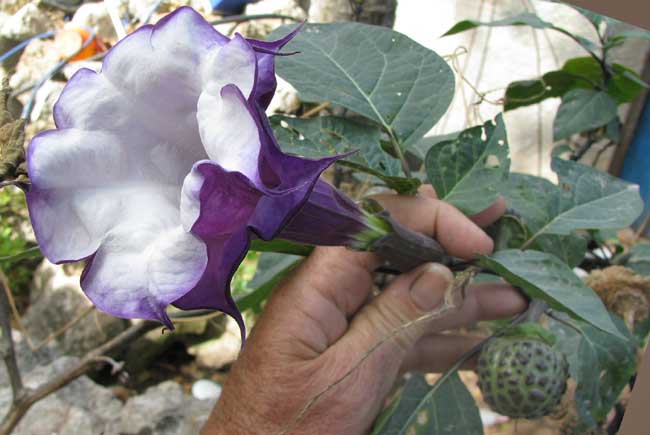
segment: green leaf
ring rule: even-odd
[[[482,26],[494,27],[509,26],[524,26],[524,25],[539,29],[548,28],[553,28],[553,24],[550,23],[543,20],[537,14],[525,12],[514,16],[491,22],[483,22],[476,20],[464,20],[457,23],[441,36],[447,36],[459,33]]]
[[[572,267],[580,263],[586,250],[586,240],[571,233],[578,230],[595,229],[617,229],[625,227],[633,223],[643,210],[643,203],[638,192],[638,186],[632,185],[589,166],[554,158],[552,162],[552,168],[558,175],[560,187],[541,177],[515,173],[510,174],[502,192],[511,213],[519,217],[528,230],[530,236],[519,248],[530,248],[554,254]]]
[[[556,26],[549,22],[542,20],[537,14],[526,12],[511,17],[491,22],[483,22],[475,20],[465,20],[457,23],[442,36],[447,36],[455,34],[482,26],[494,27],[511,26],[529,26],[538,29],[549,29],[557,31],[566,35],[573,39],[587,50],[593,50],[597,48],[594,43],[578,35],[575,35],[562,28]]]
[[[433,146],[445,141],[455,140],[463,131],[456,131],[448,134],[432,136],[426,136],[421,139],[417,142],[410,148],[409,148],[408,152],[416,157],[420,160],[424,161],[427,153]]]
[[[639,95],[645,84],[634,70],[619,64],[615,63],[610,66],[611,79],[608,84],[606,92],[615,99],[620,104],[632,101]],[[571,75],[576,79],[572,88],[577,88],[594,89],[594,85],[603,86],[605,82],[602,66],[597,60],[590,56],[569,59],[563,66],[562,71]]]
[[[565,353],[570,366],[570,374],[577,384],[574,399],[579,416],[586,427],[594,428],[604,422],[609,412],[617,401],[619,396],[635,371],[636,365],[636,351],[635,342],[627,330],[622,320],[615,315],[611,315],[612,320],[619,332],[618,336],[604,333],[588,324],[570,319],[563,319],[573,327],[551,320],[548,325],[558,338],[556,347]]]
[[[626,38],[645,39],[650,39],[650,31],[642,29],[635,29],[623,32],[622,32],[615,36],[620,37]]]
[[[604,79],[602,68],[599,62],[594,58],[590,56],[573,58],[566,61],[562,68],[562,71],[574,77],[578,83],[576,83],[577,86],[589,89],[593,89],[595,85],[600,85],[603,83]]]
[[[561,196],[551,211],[552,219],[539,230],[537,234],[568,234],[572,231],[580,229],[608,229],[628,227],[636,220],[643,210],[643,202],[640,196],[638,185],[633,185],[592,167],[573,162],[554,158],[552,162],[552,168],[558,175]]]
[[[556,256],[538,251],[505,250],[497,252],[490,257],[479,256],[479,264],[497,273],[511,284],[521,288],[528,296],[546,301],[553,308],[569,313],[577,318],[585,321],[606,332],[620,336],[620,332],[613,323],[601,300],[593,290],[585,285],[583,281],[575,275],[571,269]]]
[[[629,268],[635,271],[637,274],[645,276],[650,276],[650,244],[638,244],[630,249],[630,256],[627,260],[624,265]]]
[[[560,97],[576,86],[577,79],[573,75],[561,70],[548,72],[539,79],[528,80],[513,82],[509,84],[506,90],[504,98],[504,110],[506,111],[535,104],[549,98]]]
[[[525,246],[535,250],[551,253],[561,259],[570,267],[574,267],[581,263],[586,252],[587,241],[583,238],[573,234],[567,235],[541,234],[532,240],[533,235],[542,229],[552,218],[554,208],[561,194],[560,189],[554,184],[544,178],[525,174],[511,173],[504,187],[502,194],[511,213],[517,217],[525,228],[525,231],[520,231],[517,238],[512,238],[507,248],[520,248]],[[501,249],[506,249],[503,245]]]
[[[453,97],[455,82],[452,70],[440,56],[404,35],[382,26],[373,26],[350,22],[326,24],[308,24],[286,47],[286,52],[301,51],[295,55],[277,58],[277,73],[295,87],[303,101],[314,102],[328,101],[349,109],[378,123],[394,135],[404,149],[423,137],[447,110]],[[287,33],[289,27],[280,27],[268,37],[274,39]]]
[[[366,125],[344,118],[332,116],[325,116],[308,119],[303,119],[278,115],[274,115],[269,120],[283,151],[309,158],[317,158],[358,151],[355,155],[348,156],[345,160],[377,170],[387,175],[401,175],[400,161],[382,151],[380,143],[380,131],[372,125]]]
[[[473,127],[464,131],[454,140],[440,143],[430,149],[425,158],[425,164],[428,178],[440,199],[452,204],[468,215],[473,215],[489,207],[498,197],[501,185],[506,178],[509,170],[510,160],[508,154],[507,134],[501,113],[496,118],[496,123],[490,121],[481,126]]]
[[[528,238],[528,230],[520,218],[516,216],[506,214],[500,218],[486,229],[487,234],[494,240],[494,252],[498,251],[522,247]]]
[[[538,103],[549,98],[561,97],[570,91],[576,89],[586,89],[595,90],[598,86],[603,87],[605,82],[602,68],[599,62],[591,56],[569,59],[560,70],[548,72],[538,79],[527,80],[510,83],[506,90],[504,98],[504,110],[509,110]],[[637,97],[643,87],[647,86],[633,70],[618,64],[612,64],[611,69],[612,77],[607,87],[607,93],[615,99],[619,104],[631,101]]]
[[[386,415],[380,418],[379,423],[372,433],[374,435],[448,435],[454,434],[461,435],[479,435],[484,433],[479,411],[473,398],[459,377],[457,373],[453,373],[434,390],[421,374],[413,374],[404,386],[400,395],[388,410]]]
[[[544,234],[536,238],[534,243],[530,246],[533,249],[552,254],[557,257],[572,268],[578,266],[584,260],[588,245],[588,240],[584,237],[573,235],[562,236],[553,234]]]
[[[261,312],[261,305],[268,297],[274,288],[289,272],[294,269],[303,258],[299,256],[267,252],[261,255],[259,259],[256,272],[249,285],[253,290],[249,292],[245,295],[237,298],[236,302],[239,310],[243,312],[250,309],[257,313]]]
[[[553,128],[555,141],[564,139],[572,135],[600,127],[605,125],[617,116],[617,102],[609,95],[605,92],[586,89],[575,89],[565,94],[563,98],[555,118]]]
[[[380,143],[380,132],[375,126],[363,124],[348,119],[332,116],[317,117],[310,119],[302,119],[276,115],[270,118],[271,125],[283,151],[309,158],[317,158],[359,151],[338,162],[352,168],[372,175],[380,179],[389,187],[400,193],[408,193],[416,191],[421,183],[418,179],[401,176],[402,171],[400,162],[382,150]]]

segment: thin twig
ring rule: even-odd
[[[28,335],[26,335],[28,343],[33,350],[37,350],[46,345],[53,340],[57,338],[62,335],[77,324],[82,320],[89,314],[95,310],[95,305],[90,305],[83,310],[79,315],[67,323],[57,330],[49,334],[45,339],[38,343],[39,344],[34,345]]]
[[[303,21],[299,19],[289,15],[277,14],[253,14],[249,15],[237,15],[222,19],[214,20],[209,23],[214,26],[217,25],[231,23],[240,23],[254,20],[267,19],[274,19],[289,20],[294,22],[298,22]]]
[[[612,141],[610,141],[602,147],[596,154],[592,162],[592,166],[596,166],[605,151],[611,147],[616,145],[616,143]]]
[[[4,292],[0,292],[0,355],[3,359],[10,380],[14,402],[19,399],[20,395],[23,390],[23,385],[15,354],[10,319],[10,313],[9,302]],[[6,283],[6,276],[0,268],[0,279],[4,287]]]
[[[298,424],[303,420],[306,415],[319,399],[347,379],[380,347],[415,325],[437,319],[460,307],[464,298],[464,292],[467,286],[478,272],[478,268],[469,268],[458,275],[446,290],[444,296],[443,303],[435,309],[411,321],[404,323],[393,330],[370,348],[345,374],[335,381],[327,386],[309,400],[294,419],[290,423],[279,435],[286,435]],[[456,300],[460,295],[460,302]]]
[[[307,111],[299,118],[304,119],[310,118],[318,114],[320,111],[330,107],[331,103],[329,102],[324,102]]]
[[[132,326],[117,336],[90,352],[86,356],[73,366],[43,385],[35,389],[21,389],[22,393],[12,403],[8,412],[0,424],[0,435],[9,435],[21,419],[31,407],[35,403],[58,390],[88,372],[98,364],[104,364],[108,361],[105,355],[117,348],[131,342],[145,334],[149,331],[159,326],[159,322],[143,321]]]

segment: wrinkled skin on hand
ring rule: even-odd
[[[220,400],[202,431],[202,435],[276,434],[288,430],[293,434],[361,434],[368,433],[397,377],[408,370],[444,371],[479,341],[479,337],[456,334],[452,330],[483,320],[510,317],[524,310],[527,304],[524,298],[513,288],[504,284],[486,284],[470,286],[460,309],[444,317],[415,324],[379,347],[342,381],[322,395],[297,422],[297,417],[312,398],[346,375],[380,341],[401,325],[418,318],[441,304],[444,292],[453,277],[449,270],[438,264],[426,264],[395,278],[378,296],[373,297],[373,272],[380,264],[375,254],[354,252],[340,247],[320,247],[276,288],[247,342],[226,383]],[[430,187],[424,187],[416,198],[385,195],[375,197],[405,226],[436,238],[451,255],[469,259],[477,253],[490,254],[494,244],[480,228],[494,222],[506,210],[502,199],[470,220],[450,205],[438,200]]]

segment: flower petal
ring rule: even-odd
[[[239,89],[233,85],[228,85],[223,87],[217,95],[203,92],[199,98],[197,116],[201,138],[207,153],[210,158],[228,171],[239,171],[255,183],[258,179],[258,158],[260,150],[260,139],[257,125],[247,106],[246,101]]]
[[[302,23],[281,39],[274,41],[262,41],[251,39],[247,40],[254,48],[258,48],[264,51],[257,53],[257,81],[251,98],[259,104],[264,110],[268,107],[272,99],[276,89],[277,83],[275,73],[275,55],[268,52],[279,52],[280,49],[295,37],[302,27]]]
[[[212,161],[206,160],[196,163],[184,182],[181,199],[181,220],[186,231],[191,231],[205,240],[217,236],[233,233],[246,227],[246,223],[253,212],[262,194],[248,179],[238,172],[228,172]]]
[[[202,91],[214,95],[218,95],[223,87],[229,84],[233,84],[238,87],[244,96],[248,98],[255,84],[256,71],[256,53],[246,39],[237,34],[231,41],[221,47],[215,48],[210,51],[202,62],[201,73],[203,87]]]
[[[195,286],[203,275],[207,264],[207,249],[204,243],[195,236],[184,231],[180,225],[172,226],[168,220],[153,214],[144,214],[139,222],[126,222],[108,232],[101,245],[84,272],[81,283],[84,292],[99,309],[116,317],[158,320],[173,328],[164,310],[170,303],[184,295]]]
[[[202,278],[192,290],[173,303],[177,307],[184,310],[201,309],[215,309],[224,312],[234,318],[239,324],[243,343],[245,336],[245,326],[241,315],[231,295],[230,288],[230,280],[243,260],[250,244],[250,238],[247,230],[243,229],[231,235],[216,237],[207,241],[208,249],[208,264]]]
[[[67,129],[42,133],[33,138],[28,149],[27,164],[32,185],[26,196],[32,222],[37,239],[46,257],[55,263],[78,260],[91,255],[98,247],[103,235],[116,219],[119,212],[119,203],[110,195],[117,192],[119,188],[114,182],[122,178],[127,168],[125,155],[111,136],[97,131],[90,140],[83,130]]]

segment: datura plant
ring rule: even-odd
[[[650,253],[642,247],[629,250],[610,235],[636,222],[644,207],[637,186],[557,154],[551,160],[557,181],[511,171],[507,130],[503,115],[444,137],[424,137],[449,108],[455,88],[454,74],[443,58],[392,29],[355,23],[309,24],[280,27],[264,41],[222,35],[190,7],[182,7],[153,25],[142,26],[109,50],[99,73],[82,68],[68,82],[53,110],[56,129],[36,135],[27,146],[26,169],[22,161],[22,123],[2,116],[2,176],[24,190],[36,238],[45,257],[56,264],[86,260],[80,287],[98,308],[117,317],[156,320],[173,329],[167,308],[220,310],[237,319],[244,339],[243,306],[231,295],[230,280],[250,249],[263,250],[250,296],[260,305],[274,283],[316,245],[335,245],[376,252],[386,260],[380,272],[401,273],[429,260],[444,263],[457,272],[460,289],[472,278],[505,280],[516,287],[531,301],[528,312],[504,324],[485,325],[492,335],[481,345],[460,360],[431,387],[421,375],[411,375],[375,424],[373,434],[418,433],[421,413],[440,416],[431,423],[440,430],[453,426],[456,433],[483,433],[477,406],[456,372],[464,361],[479,353],[479,385],[491,407],[513,417],[535,418],[549,413],[560,404],[570,375],[575,384],[572,402],[580,430],[602,427],[636,369],[636,353],[650,333],[650,297],[644,284],[630,293],[630,283],[646,283],[640,276],[650,274]],[[357,202],[320,177],[330,166],[353,184],[391,189],[405,195],[414,194],[423,182],[432,185],[438,198],[473,216],[502,196],[509,211],[487,230],[495,242],[494,254],[461,261],[446,254],[435,240],[403,228],[368,198]],[[296,88],[303,103],[330,108],[328,115],[309,118],[265,114],[276,89],[276,73]],[[636,310],[630,315],[619,297],[610,297],[618,282],[609,273],[582,280],[575,272],[576,266],[589,273],[604,262],[626,270],[626,294],[634,294]],[[569,132],[589,131],[606,126],[598,111],[584,111]],[[529,15],[496,23],[557,28]],[[452,33],[482,24],[461,22]],[[599,47],[580,39],[595,57]],[[627,36],[608,35],[620,45]],[[595,255],[611,247],[614,256]],[[587,283],[597,282],[597,293]]]

